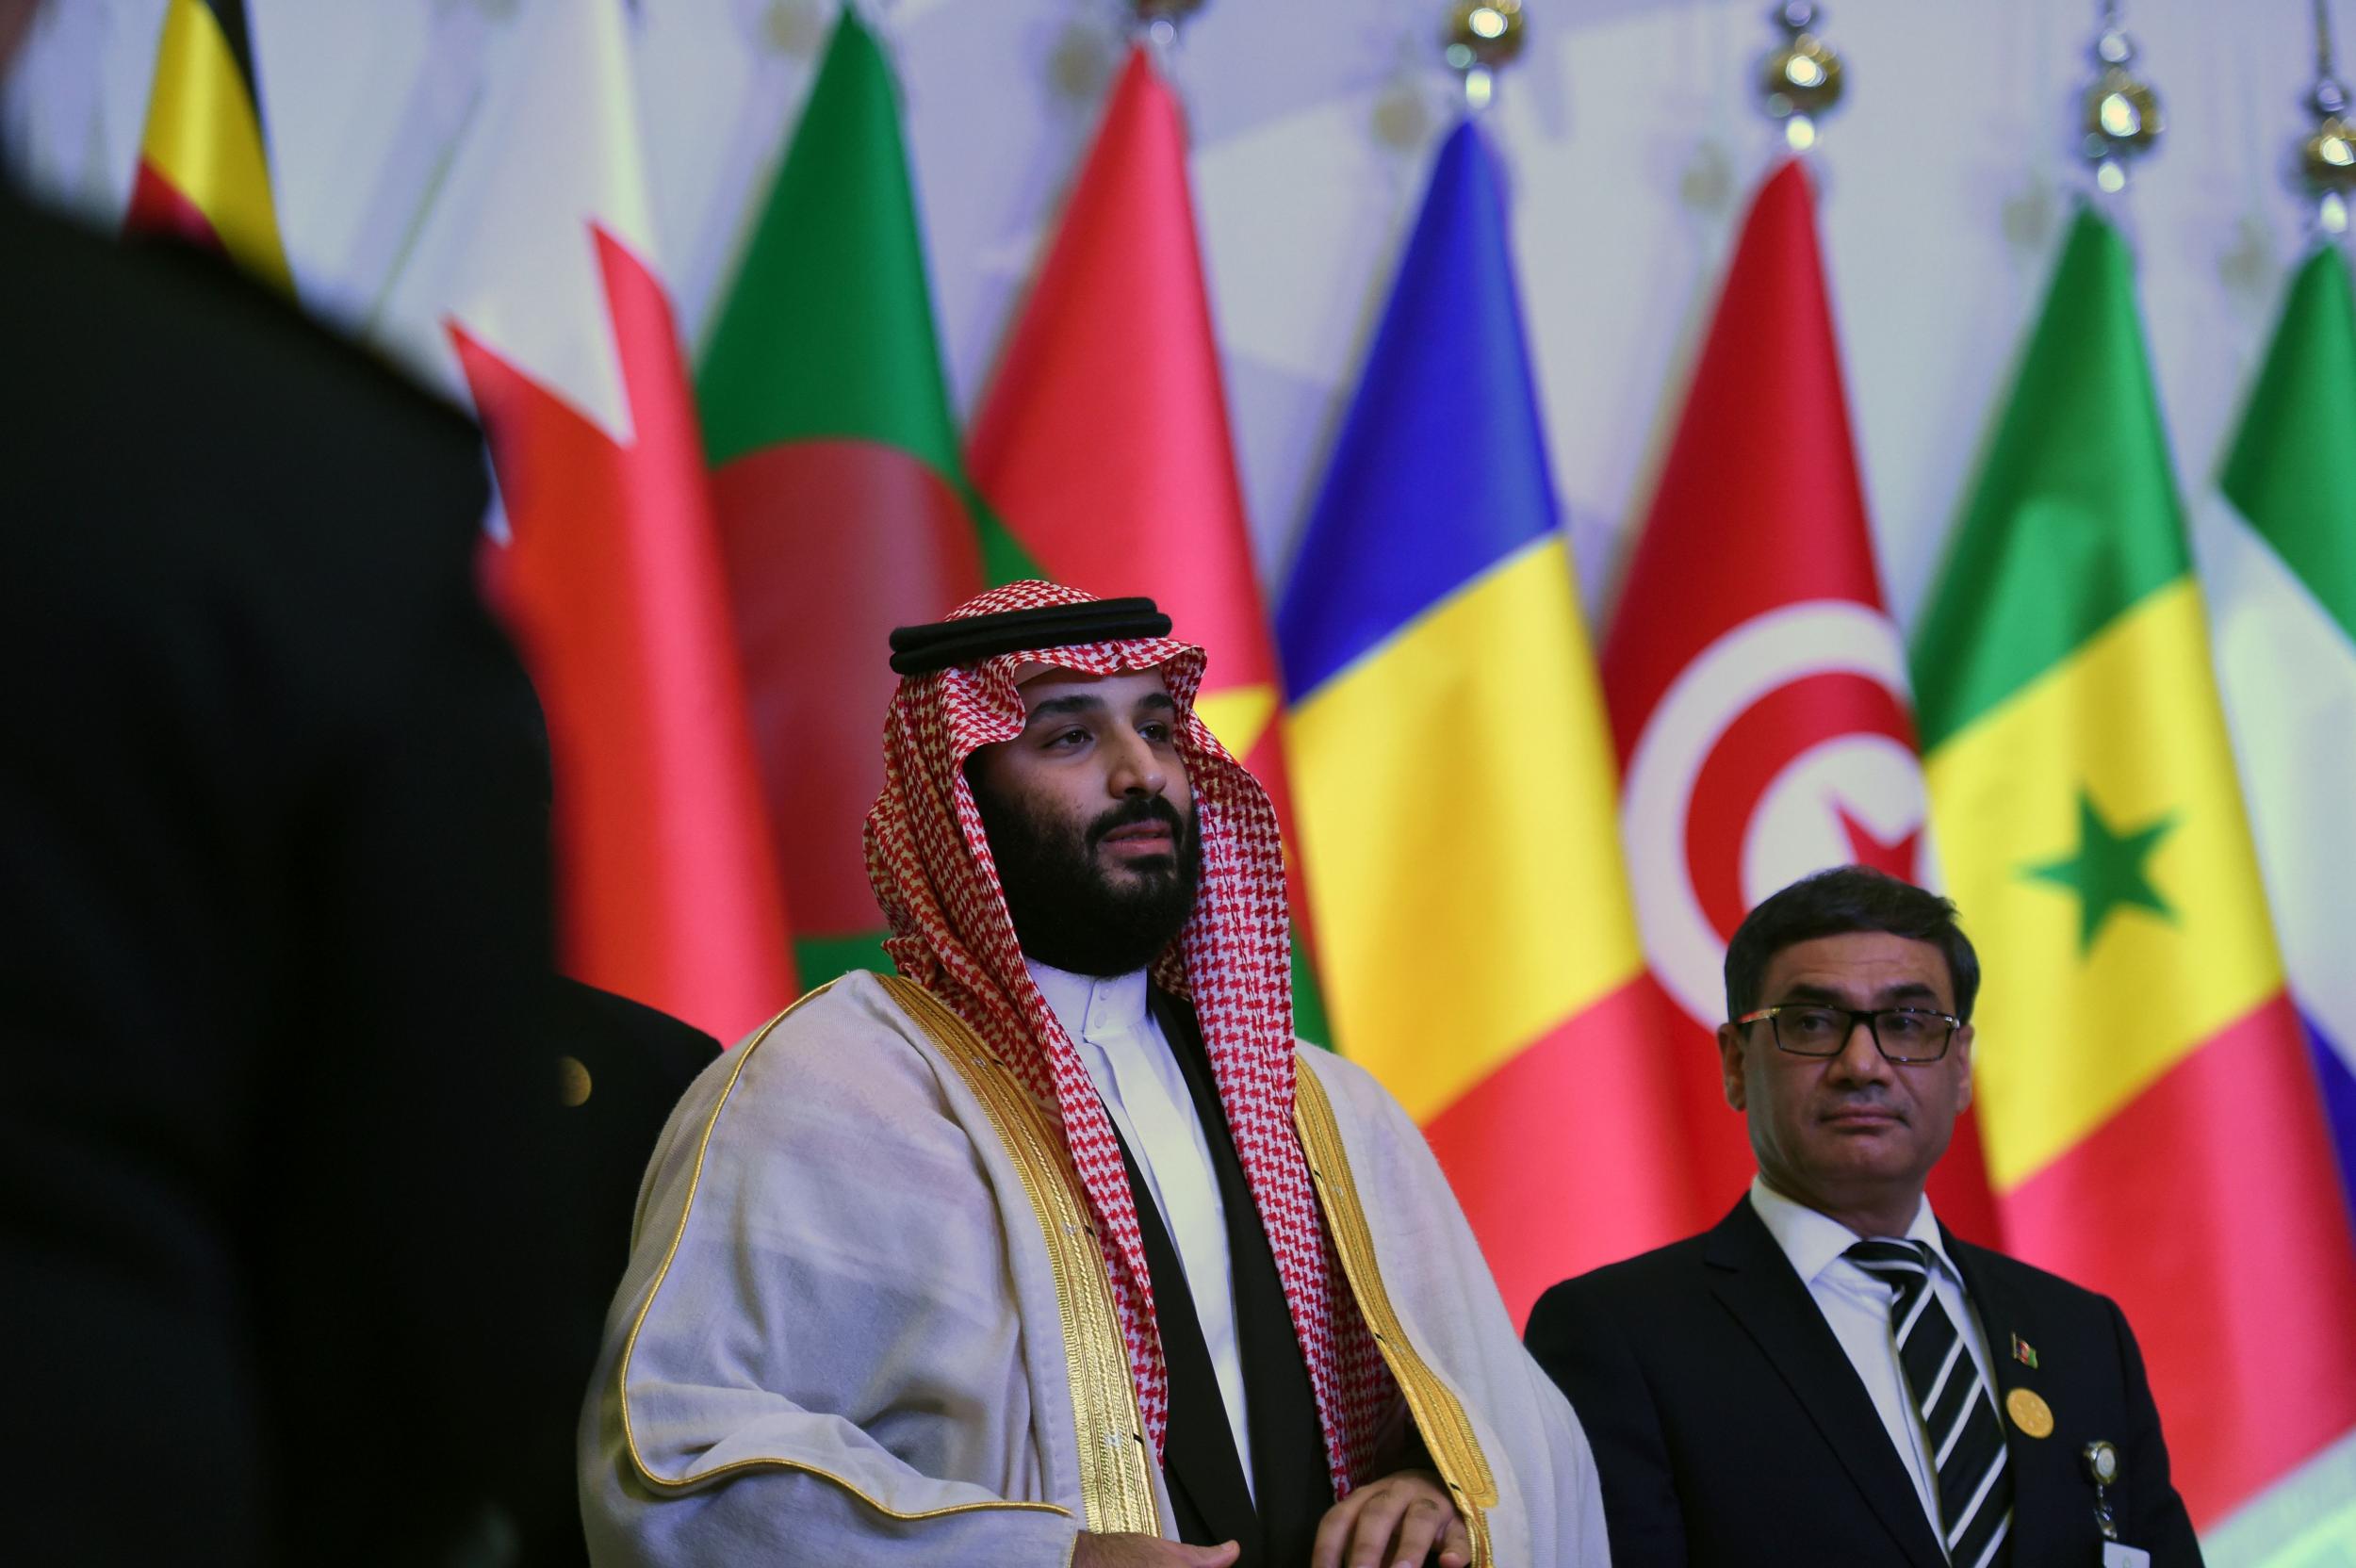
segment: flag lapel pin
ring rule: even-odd
[[[2034,1370],[2038,1364],[2037,1354],[2034,1348],[2016,1332],[2011,1335],[2011,1347],[2014,1359]]]

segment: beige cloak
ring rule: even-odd
[[[717,1568],[726,1563],[1062,1568],[1080,1530],[1166,1532],[1169,1498],[1142,1436],[1119,1322],[1076,1180],[1049,1123],[982,1041],[919,987],[860,972],[826,986],[708,1069],[671,1118],[643,1189],[632,1259],[609,1318],[606,1350],[581,1422],[582,1502],[593,1560],[602,1568]],[[1594,1459],[1570,1407],[1524,1348],[1422,1135],[1367,1073],[1330,1054],[1304,1048],[1295,1117],[1329,1237],[1424,1441],[1487,1565],[1605,1564],[1608,1557]]]

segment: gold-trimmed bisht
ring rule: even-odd
[[[1087,1528],[1092,1532],[1161,1533],[1150,1454],[1119,1314],[1098,1240],[1066,1146],[1038,1105],[981,1037],[927,989],[902,977],[878,975],[885,990],[929,1036],[983,1104],[1017,1169],[1046,1239],[1063,1326]]]
[[[1047,1245],[1059,1308],[1073,1411],[1086,1528],[1095,1533],[1161,1531],[1142,1422],[1114,1298],[1069,1152],[1036,1103],[976,1032],[922,987],[897,976],[875,975],[887,992],[933,1041],[980,1102],[1018,1171]],[[1486,1513],[1497,1501],[1495,1479],[1460,1401],[1412,1346],[1388,1298],[1331,1102],[1312,1070],[1299,1072],[1294,1118],[1331,1237],[1350,1288],[1472,1540],[1475,1568],[1493,1563]],[[1056,1503],[1011,1500],[968,1503],[912,1512],[895,1511],[832,1471],[783,1456],[755,1456],[672,1477],[652,1471],[638,1448],[629,1409],[629,1371],[639,1335],[681,1245],[716,1124],[753,1054],[794,1010],[830,988],[821,987],[790,1007],[737,1050],[728,1079],[700,1134],[686,1201],[646,1298],[636,1315],[617,1374],[621,1421],[631,1463],[648,1486],[680,1492],[749,1468],[791,1469],[830,1482],[878,1513],[902,1521],[991,1510],[1022,1510],[1071,1514]]]
[[[1411,1415],[1471,1538],[1474,1568],[1489,1568],[1493,1561],[1486,1512],[1498,1502],[1495,1479],[1462,1404],[1412,1345],[1390,1302],[1381,1276],[1372,1236],[1350,1168],[1347,1152],[1328,1095],[1312,1070],[1303,1065],[1299,1072],[1294,1118],[1332,1240],[1347,1280],[1384,1361],[1406,1398]]]
[[[696,1488],[739,1472],[762,1469],[791,1470],[831,1483],[875,1511],[894,1520],[914,1521],[985,1511],[1045,1511],[1070,1518],[1072,1511],[1050,1502],[1006,1500],[963,1503],[910,1512],[894,1510],[844,1478],[820,1466],[784,1456],[754,1456],[674,1476],[662,1475],[650,1467],[638,1447],[630,1412],[630,1369],[640,1333],[679,1251],[695,1199],[714,1130],[753,1054],[792,1013],[826,990],[832,983],[810,992],[764,1026],[754,1037],[736,1048],[727,1084],[701,1130],[688,1192],[678,1224],[646,1299],[636,1315],[617,1372],[621,1423],[630,1462],[644,1482],[658,1491],[678,1492]]]

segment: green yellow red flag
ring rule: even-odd
[[[2210,1524],[2356,1425],[2356,1267],[2299,1022],[2286,994],[2211,665],[2207,625],[2146,358],[2127,245],[2091,208],[2077,217],[1911,656],[1933,819],[1953,895],[1984,959],[1975,1070],[1982,1135],[2009,1250],[2117,1299],[2141,1341],[2183,1493],[2198,1526]]]

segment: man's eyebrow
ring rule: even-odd
[[[1876,1003],[1884,1005],[1925,1000],[1938,1002],[1937,989],[1922,981],[1907,981],[1885,988],[1873,995]],[[1785,1003],[1822,1003],[1844,1006],[1848,1004],[1845,994],[1825,987],[1802,983],[1787,988],[1784,998]]]
[[[1026,727],[1044,719],[1069,716],[1104,710],[1106,706],[1101,696],[1089,692],[1079,692],[1044,700],[1027,713],[1025,720]]]
[[[1154,691],[1142,695],[1137,702],[1137,707],[1175,711],[1177,706],[1173,698],[1166,691]]]

